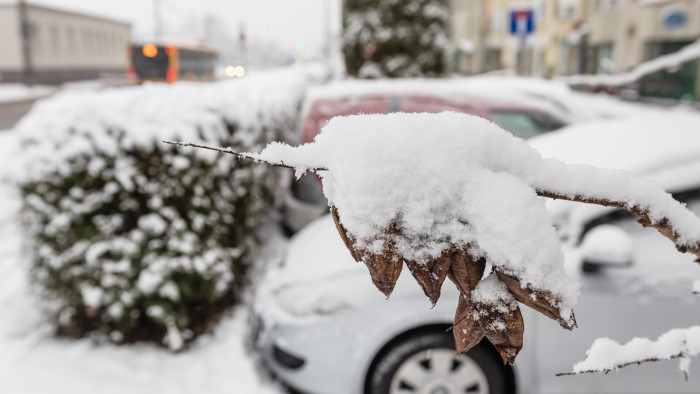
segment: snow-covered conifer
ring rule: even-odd
[[[448,20],[448,2],[444,0],[345,0],[343,8],[343,28],[342,45],[347,73],[362,78],[440,76],[446,72],[446,56],[448,44],[447,34]]]

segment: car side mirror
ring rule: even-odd
[[[612,225],[601,225],[595,227],[585,234],[581,244],[582,268],[583,272],[588,273],[595,273],[604,268],[623,268],[630,267],[633,262],[633,255],[632,240],[628,233],[619,227]]]

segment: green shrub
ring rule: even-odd
[[[270,209],[283,175],[276,169],[203,150],[181,149],[160,142],[165,139],[194,141],[217,146],[229,146],[239,151],[256,151],[272,140],[286,139],[285,131],[293,129],[297,106],[309,77],[307,73],[287,71],[207,85],[192,84],[152,85],[92,92],[65,93],[38,104],[17,128],[24,142],[17,173],[23,201],[21,216],[30,254],[32,278],[50,307],[59,334],[74,337],[90,336],[115,342],[155,341],[176,350],[212,326],[223,311],[237,301],[245,284],[253,242],[252,233]]]

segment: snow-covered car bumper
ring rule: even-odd
[[[264,363],[275,375],[291,387],[308,393],[341,394],[360,393],[362,379],[349,368],[342,366],[348,362],[357,362],[364,357],[358,350],[361,346],[356,342],[362,338],[358,336],[343,337],[337,328],[339,323],[338,319],[347,320],[347,317],[336,316],[332,319],[322,316],[296,317],[279,308],[273,301],[269,300],[253,310],[253,324],[252,333],[255,346],[260,353]],[[337,313],[351,314],[348,310]]]

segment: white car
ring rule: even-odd
[[[700,316],[700,296],[691,294],[693,282],[700,279],[700,269],[691,256],[678,253],[667,239],[625,217],[602,208],[553,202],[551,206],[555,222],[565,236],[564,245],[567,269],[582,282],[582,292],[575,310],[578,326],[571,332],[525,306],[521,308],[525,322],[524,346],[513,367],[503,365],[493,346],[485,340],[465,355],[456,356],[451,332],[447,332],[452,322],[459,294],[448,280],[434,309],[408,271],[404,269],[392,296],[387,300],[372,284],[364,264],[354,262],[339,236],[329,215],[319,219],[293,237],[285,259],[269,271],[254,305],[254,338],[266,364],[283,382],[302,392],[322,394],[435,393],[699,393],[700,368],[694,363],[688,382],[675,372],[678,364],[670,362],[632,366],[611,374],[556,377],[556,373],[569,371],[596,338],[607,336],[624,343],[636,336],[655,338],[671,328],[696,325]],[[700,133],[697,116],[675,114],[667,118],[630,119],[576,125],[531,141],[546,156],[556,156],[572,162],[587,162],[623,168],[651,178],[688,202],[691,209],[700,213]]]

